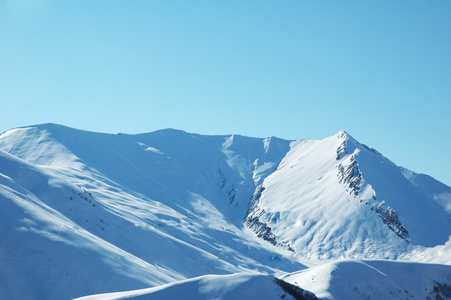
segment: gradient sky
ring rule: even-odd
[[[0,132],[16,127],[51,122],[87,130],[114,133],[140,133],[169,127],[202,134],[239,134],[258,137],[276,136],[287,139],[324,138],[343,129],[359,141],[375,148],[394,162],[416,172],[428,174],[451,186],[451,1],[154,1],[120,1],[0,0]]]

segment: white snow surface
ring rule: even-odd
[[[287,141],[273,137],[264,139],[239,136],[205,136],[169,129],[134,135],[93,133],[51,123],[9,130],[0,135],[0,299],[67,299],[110,292],[109,297],[162,297],[183,292],[197,299],[239,299],[251,292],[267,294],[269,299],[280,299],[280,289],[268,283],[273,277],[304,270],[300,274],[321,270],[322,278],[316,285],[298,286],[341,299],[333,294],[334,285],[341,284],[330,273],[336,259],[397,259],[399,262],[345,262],[351,266],[365,267],[362,276],[368,275],[367,264],[386,274],[385,265],[399,275],[410,270],[399,260],[441,264],[443,265],[416,264],[416,272],[445,274],[451,263],[451,233],[450,202],[451,188],[426,175],[418,174],[397,166],[376,151],[360,144],[343,131],[322,141],[312,140]],[[448,275],[436,279],[451,286]],[[264,239],[259,228],[275,239]],[[251,217],[253,226],[245,226],[244,220]],[[255,287],[263,285],[269,289],[267,293]],[[254,197],[259,188],[263,188],[259,197]],[[224,284],[231,289],[219,288]]]
[[[451,295],[451,266],[405,262],[383,261],[344,260],[328,263],[284,276],[283,280],[302,287],[312,292],[321,299],[387,299],[449,299]]]
[[[287,294],[282,288],[275,283],[273,276],[260,274],[245,273],[243,274],[221,275],[208,275],[151,288],[124,292],[94,295],[78,298],[75,300],[104,300],[135,299],[143,300],[147,299],[156,300],[163,300],[170,299],[174,300],[197,299],[221,299],[225,300],[256,299],[264,300],[283,299],[289,300],[294,299],[291,295]]]

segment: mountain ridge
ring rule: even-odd
[[[106,134],[80,130],[56,124],[42,124],[9,130],[0,135],[0,198],[4,208],[0,228],[5,242],[0,247],[0,265],[7,266],[0,277],[9,276],[8,287],[0,283],[0,293],[16,298],[50,290],[55,279],[66,276],[59,289],[53,288],[53,296],[63,293],[67,298],[99,293],[143,288],[210,274],[229,274],[254,271],[278,276],[327,261],[345,258],[374,259],[398,259],[451,264],[451,255],[445,255],[451,246],[450,229],[451,188],[429,177],[399,167],[376,151],[358,142],[344,131],[322,140],[302,140],[292,141],[275,138],[255,138],[238,135],[200,135],[173,129],[166,129],[140,134]],[[31,289],[20,290],[20,282],[33,282],[33,278],[47,272],[52,280],[30,285]],[[80,269],[86,278],[81,287],[70,288],[70,283],[80,275]],[[109,274],[109,280],[92,284],[96,277],[94,266],[103,275]],[[81,257],[72,264],[66,262],[67,257],[56,249]],[[18,253],[35,261],[35,268],[16,258]],[[24,245],[27,238],[34,243]]]

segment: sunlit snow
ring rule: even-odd
[[[343,131],[322,140],[287,141],[273,137],[264,139],[239,136],[204,136],[171,129],[135,135],[94,133],[52,124],[45,124],[11,130],[0,135],[0,235],[0,299],[67,299],[105,293],[111,293],[84,299],[117,299],[128,297],[156,299],[183,294],[195,299],[253,299],[277,299],[292,296],[275,283],[274,275],[324,298],[347,299],[363,297],[386,297],[379,282],[383,282],[391,293],[426,296],[446,295],[446,284],[451,286],[451,223],[449,203],[451,188],[429,177],[398,167],[375,150],[359,143]],[[414,277],[423,280],[415,285],[406,282]],[[366,285],[359,283],[360,277],[366,278]],[[340,290],[345,279],[349,286]],[[418,291],[421,283],[427,291]],[[422,274],[430,274],[427,281]],[[398,279],[408,273],[410,277]]]

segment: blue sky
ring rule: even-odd
[[[137,133],[171,127],[201,134],[239,134],[258,137],[275,136],[287,139],[324,138],[344,129],[361,142],[375,148],[394,162],[417,172],[428,174],[451,186],[451,1],[100,1],[0,0],[0,131],[20,126],[51,122],[91,131]]]

